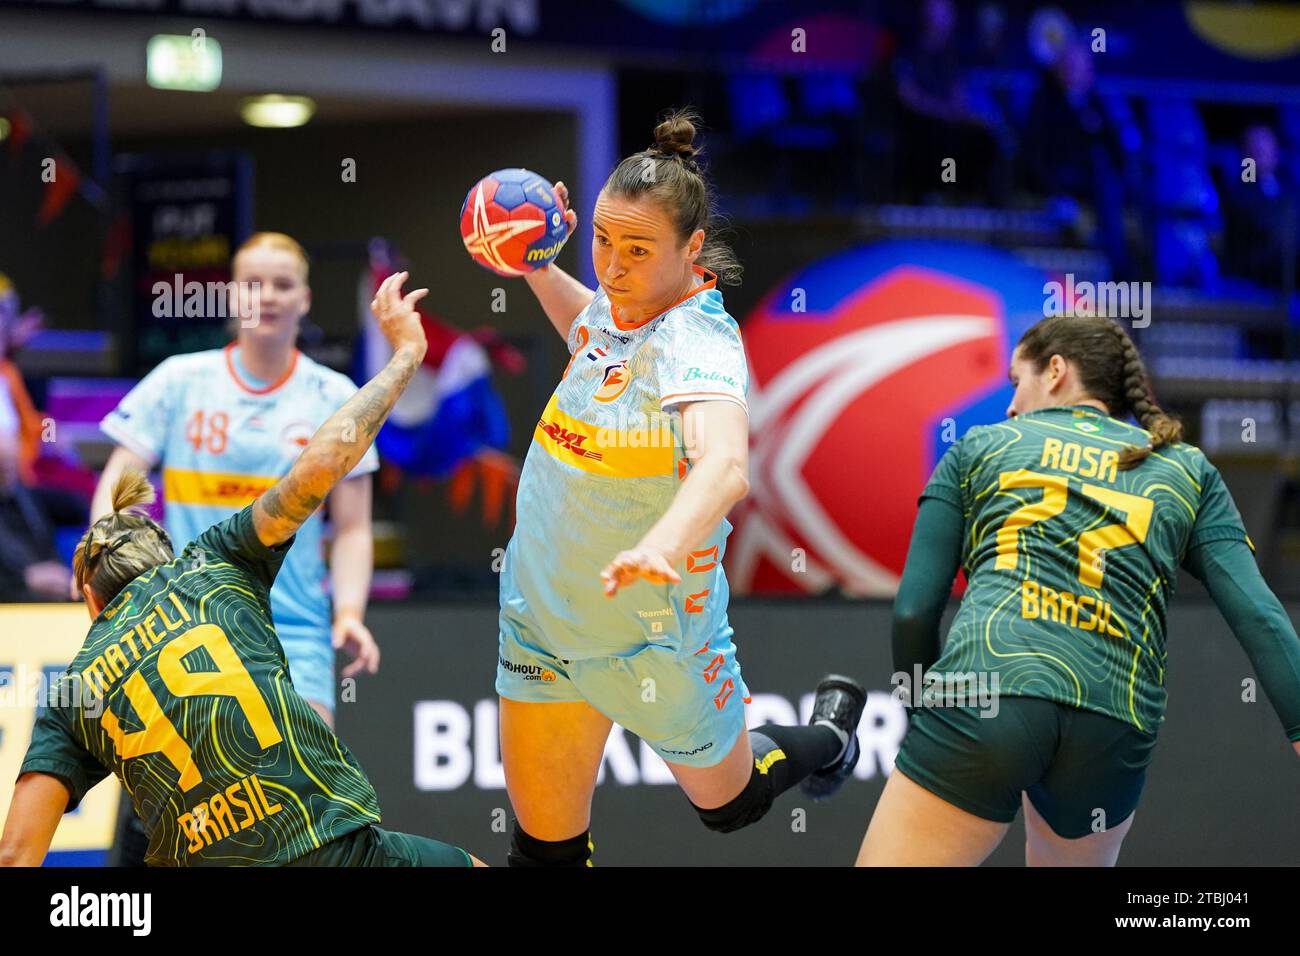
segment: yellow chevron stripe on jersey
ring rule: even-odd
[[[191,505],[220,506],[242,509],[271,487],[278,479],[273,476],[231,474],[169,468],[163,468],[164,497],[168,503]]]
[[[668,425],[669,420],[665,415],[662,426],[655,428],[653,418],[644,430],[621,430],[597,426],[570,415],[559,408],[557,395],[553,394],[540,418],[533,439],[554,458],[592,474],[624,478],[641,478],[672,475],[674,471],[673,437]]]

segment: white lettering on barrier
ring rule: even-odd
[[[490,699],[477,701],[474,710],[474,779],[476,786],[482,789],[505,789],[504,771],[500,756],[498,725],[498,703]],[[477,728],[490,727],[493,732],[485,733]]]
[[[499,749],[498,706],[496,699],[477,700],[471,711],[459,702],[444,700],[415,702],[413,784],[421,791],[455,790],[472,780],[475,787],[485,790],[504,790],[505,782]],[[891,773],[907,725],[904,707],[888,692],[871,691],[857,735],[862,754],[853,775],[862,780]],[[615,723],[607,742],[597,776],[597,784],[606,783],[607,776],[619,785],[665,785],[675,781],[663,759],[641,740],[635,751],[625,730]],[[746,712],[749,725],[806,723],[813,707],[813,694],[802,695],[797,706],[780,694],[754,694]]]
[[[463,706],[454,701],[419,701],[414,706],[414,782],[418,790],[455,790],[467,781],[470,775],[472,761],[468,744],[472,727],[470,716]],[[495,736],[495,718],[492,722]]]

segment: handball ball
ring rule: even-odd
[[[469,190],[460,213],[460,228],[464,243],[472,258],[483,267],[503,276],[520,276],[548,265],[562,249],[568,231],[564,206],[559,200],[551,183],[541,176],[526,169],[502,169],[484,177]]]

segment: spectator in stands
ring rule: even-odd
[[[920,8],[920,24],[916,43],[895,60],[896,92],[901,105],[898,154],[900,183],[914,199],[949,191],[984,197],[998,147],[984,117],[971,108],[964,85],[964,72],[954,40],[958,14],[953,0],[924,0]],[[955,182],[945,183],[941,178],[944,159],[955,158],[958,171]]]
[[[1280,147],[1274,131],[1266,124],[1255,124],[1245,130],[1241,140],[1242,158],[1254,160],[1253,180],[1243,178],[1246,172],[1240,164],[1228,170],[1223,199],[1225,210],[1224,246],[1222,259],[1224,272],[1269,288],[1281,288],[1284,280],[1284,265],[1289,257],[1294,271],[1297,246],[1297,184],[1282,165]]]
[[[45,318],[39,308],[22,309],[17,289],[7,275],[0,273],[0,601],[68,600],[72,572],[61,559],[55,543],[55,526],[83,527],[87,498],[58,484],[58,469],[39,468],[45,419],[35,407],[22,376],[10,355],[22,348],[41,327]]]
[[[1049,196],[1068,196],[1091,204],[1096,212],[1100,243],[1110,259],[1113,272],[1123,277],[1132,271],[1123,229],[1124,188],[1122,174],[1124,155],[1120,135],[1108,117],[1096,88],[1092,54],[1085,42],[1074,39],[1063,46],[1055,62],[1044,75],[1030,107],[1022,136],[1022,153],[1031,189]]]
[[[20,372],[11,360],[11,355],[23,346],[43,324],[43,312],[35,307],[20,312],[20,302],[17,289],[7,275],[0,273],[0,381],[6,385],[10,404],[17,416],[18,452],[18,472],[22,483],[30,487],[37,484],[34,465],[40,449],[41,417],[33,405]]]
[[[0,272],[0,381],[7,389],[9,399],[17,417],[17,478],[42,511],[48,524],[57,529],[67,528],[76,530],[78,539],[84,527],[89,495],[83,487],[89,475],[82,469],[54,456],[41,454],[49,447],[44,443],[54,436],[46,434],[47,417],[35,407],[21,372],[12,359],[13,354],[24,347],[43,326],[44,316],[40,308],[21,309],[18,291],[8,276]]]
[[[6,381],[0,378],[0,602],[67,600],[72,573],[59,559],[52,534],[42,510],[21,482],[20,421]]]

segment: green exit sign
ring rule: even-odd
[[[147,82],[153,88],[192,91],[210,91],[219,87],[222,70],[222,60],[220,44],[200,30],[196,30],[193,35],[156,35],[150,38],[147,49]]]

